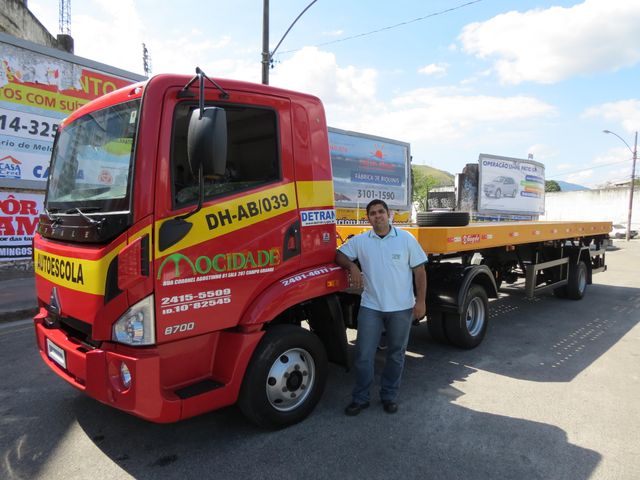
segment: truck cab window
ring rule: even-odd
[[[274,111],[263,108],[225,105],[228,137],[226,170],[222,176],[204,176],[204,191],[206,200],[234,193],[278,180],[280,175],[277,141],[276,116]],[[173,131],[171,163],[173,194],[173,208],[180,208],[197,202],[199,190],[197,172],[191,172],[187,156],[187,134],[190,112],[197,107],[192,104],[181,104],[176,108]]]

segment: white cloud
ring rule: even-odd
[[[336,30],[332,31],[327,31],[321,33],[325,36],[336,37],[343,35],[343,30]]]
[[[72,35],[74,39],[76,55],[132,72],[143,73],[142,50],[142,43],[146,44],[151,60],[153,74],[166,73],[194,73],[195,66],[200,66],[209,76],[226,77],[260,82],[260,60],[258,47],[251,49],[245,44],[240,45],[236,43],[227,35],[215,36],[209,32],[194,28],[189,31],[162,31],[156,38],[154,30],[145,26],[145,17],[138,10],[134,0],[93,0],[89,6],[91,14],[73,12]],[[41,0],[29,3],[29,8],[47,27],[53,35],[57,30],[57,25],[51,20],[57,18],[57,11],[52,10],[51,5]]]
[[[629,99],[615,102],[610,102],[589,108],[584,112],[583,117],[589,118],[592,117],[601,117],[609,123],[620,123],[626,131],[630,133],[640,130],[640,100],[634,99]]]
[[[94,10],[91,15],[78,14],[73,16],[73,27],[72,34],[75,40],[75,54],[134,72],[142,73],[143,69],[142,60],[142,45],[146,37],[142,21],[133,0],[112,0],[94,2]]]
[[[294,54],[292,58],[280,63],[271,72],[270,83],[276,86],[310,93],[319,97],[329,106],[334,105],[343,109],[360,105],[364,102],[373,101],[376,93],[376,83],[377,73],[375,69],[368,68],[362,69],[354,66],[340,67],[334,54],[320,50],[316,47],[305,47]]]
[[[514,120],[553,115],[555,111],[554,107],[532,97],[524,96],[500,97],[470,94],[464,91],[460,92],[450,88],[431,88],[415,90],[399,96],[392,101],[390,115],[399,117],[394,121],[389,121],[388,117],[382,120],[406,132],[412,132],[412,137],[418,139],[451,139],[463,137],[470,129],[479,125],[506,124]]]
[[[569,8],[558,7],[530,10],[524,13],[513,11],[499,15],[487,21],[469,24],[463,30],[460,36],[464,51],[480,58],[493,60],[493,67],[503,82],[513,84],[529,81],[541,83],[555,83],[575,75],[583,75],[605,71],[614,71],[640,62],[640,49],[636,48],[640,40],[640,1],[585,0],[584,2]]]
[[[544,163],[548,168],[553,159],[558,158],[558,152],[554,149],[547,145],[541,144],[535,144],[530,146],[527,150],[527,154],[532,154],[534,161],[538,161]],[[554,166],[556,168],[560,167]]]
[[[439,63],[435,64],[433,63],[423,67],[418,70],[419,73],[427,75],[443,76],[446,75],[449,65],[446,63]]]

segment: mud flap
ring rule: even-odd
[[[346,329],[343,320],[341,306],[339,301],[336,295],[330,295],[313,300],[310,305],[306,308],[309,324],[313,332],[320,338],[326,349],[328,360],[336,364],[343,366],[348,370],[349,366]]]

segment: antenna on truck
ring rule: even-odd
[[[193,84],[196,80],[199,80],[199,105],[201,112],[204,104],[204,78],[210,81],[220,92],[220,99],[229,99],[229,94],[219,84],[212,79],[207,76],[199,67],[196,67],[196,74],[180,91],[177,98],[191,97],[194,95],[188,90]]]

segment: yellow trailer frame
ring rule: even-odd
[[[472,223],[466,226],[454,227],[421,227],[413,225],[398,225],[398,227],[410,232],[418,241],[427,254],[448,254],[493,248],[504,246],[511,246],[549,241],[578,239],[600,235],[608,235],[612,228],[612,222],[524,221],[526,222],[500,222]],[[342,244],[349,237],[369,230],[371,226],[357,225],[337,225],[338,243]]]
[[[427,323],[432,337],[439,342],[452,344],[462,348],[473,348],[481,342],[485,334],[489,317],[489,298],[497,298],[501,282],[514,285],[518,278],[524,278],[524,293],[530,298],[544,291],[551,290],[557,297],[578,300],[583,297],[587,284],[591,283],[593,274],[606,270],[605,254],[612,222],[525,221],[521,222],[497,222],[475,223],[459,227],[443,226],[421,227],[413,225],[397,225],[414,235],[430,258],[426,266],[429,279],[427,291],[428,316]],[[337,225],[338,245],[347,242],[348,238],[371,229],[369,225]],[[358,302],[347,291],[341,300],[349,313],[345,323],[355,329],[354,313]]]

